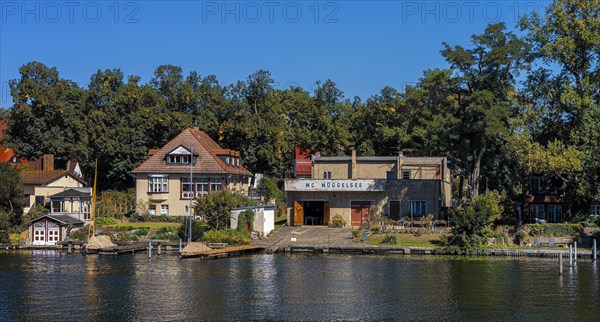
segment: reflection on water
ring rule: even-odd
[[[581,260],[574,268],[565,267],[565,274],[559,277],[557,261],[542,259],[508,259],[401,256],[261,255],[206,261],[194,259],[180,260],[175,256],[165,255],[148,259],[144,254],[112,257],[72,255],[53,251],[25,251],[21,252],[0,252],[0,320],[141,320],[304,319],[398,319],[559,320],[598,320],[600,316],[600,295],[599,264]]]

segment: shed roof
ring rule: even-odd
[[[82,225],[85,223],[84,222],[78,219],[68,215],[44,215],[44,216],[30,220],[25,224],[30,224],[38,221],[45,218],[55,221],[56,221],[62,224],[67,225],[71,224],[72,225]]]

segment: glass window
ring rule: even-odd
[[[539,192],[543,190],[543,181],[542,177],[531,177],[530,180],[530,190],[533,192]]]
[[[331,179],[332,175],[331,177],[331,172],[329,171],[324,171],[323,176],[324,179]]]
[[[43,205],[45,204],[45,200],[44,196],[35,196],[35,204],[38,205]]]
[[[152,216],[156,215],[156,209],[155,207],[157,206],[153,205],[150,205],[148,210],[148,214]]]
[[[208,178],[204,178],[200,177],[199,178],[195,178],[196,184],[196,193],[201,194],[203,194],[208,193],[209,189],[209,187]]]
[[[545,218],[544,205],[542,204],[532,204],[530,207],[530,217],[532,221],[536,219],[543,219]]]
[[[426,201],[410,201],[410,211],[413,218],[419,218],[426,215],[427,213]]]
[[[402,179],[405,180],[409,180],[410,178],[410,171],[403,171],[402,174]]]
[[[548,208],[548,218],[550,222],[558,222],[562,221],[562,205],[549,205]]]
[[[148,180],[148,192],[155,193],[168,192],[168,177],[164,176],[150,176]]]
[[[591,205],[590,210],[590,212],[591,216],[596,217],[600,217],[600,205]]]
[[[161,215],[168,215],[169,213],[169,209],[168,205],[161,205]]]
[[[59,213],[63,212],[63,202],[61,201],[52,201],[51,205],[52,207],[52,213]]]
[[[210,179],[210,190],[211,192],[218,191],[222,190],[222,184],[223,178],[213,177],[211,178]]]

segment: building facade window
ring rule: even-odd
[[[531,177],[530,180],[530,191],[534,193],[541,192],[543,189],[543,185],[544,185],[542,177]]]
[[[544,205],[542,204],[533,204],[531,205],[530,206],[530,216],[532,221],[536,219],[543,219],[545,218]]]
[[[405,180],[409,180],[410,178],[410,171],[402,171],[402,179]]]
[[[396,172],[394,171],[387,171],[386,174],[386,179],[389,180],[396,180],[397,178]]]
[[[562,205],[549,205],[548,208],[548,220],[555,223],[557,222],[561,222],[562,220]]]
[[[62,201],[52,201],[51,206],[52,213],[62,213],[64,209],[64,205]]]
[[[324,171],[323,174],[323,178],[326,179],[330,179],[332,178],[331,173],[330,171]]]
[[[45,204],[45,200],[44,196],[35,196],[35,204],[38,205],[43,205]]]
[[[410,212],[414,219],[415,218],[419,218],[426,215],[427,213],[427,206],[425,201],[410,201]]]
[[[209,185],[208,178],[195,178],[196,184],[196,192],[199,194],[207,194],[209,191]]]
[[[161,215],[168,215],[169,213],[169,206],[167,205],[161,205]]]
[[[222,189],[223,182],[223,178],[215,177],[211,177],[210,180],[210,192],[212,192],[221,191]]]
[[[148,179],[148,192],[151,193],[159,193],[168,192],[168,177],[166,176],[150,176]]]
[[[150,205],[148,209],[148,214],[152,216],[155,216],[156,214],[156,205]]]
[[[590,215],[595,218],[600,217],[600,204],[596,205],[591,205],[590,210]]]
[[[188,155],[168,155],[167,158],[167,163],[171,165],[189,165],[190,163],[190,156]]]

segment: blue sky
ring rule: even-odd
[[[8,107],[12,104],[8,91],[8,80],[18,78],[18,68],[29,61],[35,60],[57,68],[61,76],[87,86],[90,76],[99,69],[121,68],[126,75],[140,75],[143,83],[149,81],[156,67],[162,64],[180,65],[186,74],[195,69],[202,75],[215,74],[221,82],[229,83],[243,79],[258,69],[270,70],[280,89],[295,84],[312,91],[315,81],[332,79],[349,98],[359,96],[364,100],[388,85],[401,90],[406,85],[416,82],[424,70],[447,66],[439,53],[443,43],[469,45],[471,34],[482,32],[487,24],[502,21],[514,29],[518,15],[535,10],[542,12],[549,1],[261,1],[10,1],[0,0],[0,80],[2,87],[0,106]]]

